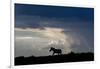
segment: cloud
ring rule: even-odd
[[[46,56],[50,54],[48,50],[49,50],[50,47],[53,47],[62,49],[63,53],[66,54],[70,52],[71,51],[75,51],[77,52],[81,50],[84,51],[88,51],[88,47],[87,49],[88,46],[86,46],[87,44],[85,38],[83,41],[83,38],[80,34],[80,36],[75,33],[72,31],[65,33],[67,32],[63,30],[65,29],[59,28],[55,28],[45,27],[45,29],[36,29],[32,28],[34,29],[30,28],[25,29],[19,28],[15,28],[15,33],[16,31],[15,38],[15,56],[22,56],[20,55],[27,56],[31,55],[40,56]]]
[[[72,28],[77,29],[86,27],[84,28],[92,28],[90,27],[94,24],[90,24],[94,22],[89,21],[85,21],[78,18],[72,17],[65,18],[61,18],[51,17],[53,18],[47,17],[36,16],[26,15],[18,15],[20,16],[16,16],[15,19],[15,27],[18,28],[37,28],[44,29],[44,27],[48,27],[59,28]]]
[[[32,39],[32,37],[15,37],[17,41],[19,38],[20,40],[23,39],[21,40],[28,39]]]

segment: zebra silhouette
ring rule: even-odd
[[[60,49],[56,49],[52,47],[51,47],[49,51],[49,52],[53,51],[53,54],[52,55],[56,54],[61,55],[62,54],[62,50]]]

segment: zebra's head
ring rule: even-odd
[[[52,47],[51,46],[49,51],[51,51],[55,49],[55,48]]]

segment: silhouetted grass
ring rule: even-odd
[[[93,61],[94,59],[94,54],[89,52],[87,53],[74,53],[72,52],[68,54],[56,55],[43,56],[37,57],[33,56],[27,57],[22,56],[18,57],[15,58],[15,65],[24,65],[37,64],[41,64],[54,63],[59,63],[63,62],[61,63],[66,62],[75,62],[88,61]]]

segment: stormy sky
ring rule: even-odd
[[[53,47],[58,49],[62,49],[64,55],[72,51],[77,53],[84,52],[93,52],[94,50],[94,9],[92,8],[74,7],[67,7],[49,6],[36,5],[22,4],[15,4],[15,57],[20,56],[32,56],[30,55],[39,56],[47,56],[53,53],[51,52],[49,52],[50,47]]]

